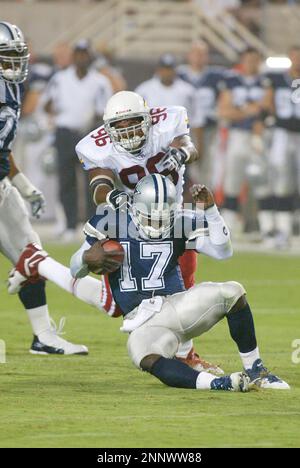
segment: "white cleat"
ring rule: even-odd
[[[260,388],[265,389],[287,390],[291,389],[290,388],[289,384],[286,382],[273,375],[266,376],[268,377],[258,379],[254,384],[255,385]]]
[[[250,379],[250,388],[269,389],[282,390],[286,390],[290,389],[289,384],[270,372],[268,370],[262,363],[261,359],[257,359],[254,363],[251,369],[247,369],[246,372]]]
[[[48,332],[42,334],[41,338],[34,336],[33,342],[29,351],[32,354],[37,354],[46,355],[50,354],[69,355],[88,355],[88,348],[83,345],[77,345],[67,341],[63,339],[56,335],[52,335]]]
[[[48,354],[71,355],[88,355],[88,348],[84,345],[80,345],[74,344],[60,337],[59,334],[62,333],[62,329],[65,322],[64,318],[62,318],[58,329],[53,321],[53,325],[52,329],[43,333],[38,336],[35,335],[29,352],[32,354],[48,355]]]

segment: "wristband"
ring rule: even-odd
[[[184,153],[185,158],[184,159],[184,163],[188,162],[190,158],[191,155],[190,154],[189,150],[187,148],[183,147],[182,148],[181,146],[180,151]]]
[[[11,182],[18,190],[24,197],[30,196],[33,192],[37,190],[31,183],[27,177],[21,172],[18,172],[11,180]]]

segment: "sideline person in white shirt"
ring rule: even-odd
[[[193,86],[185,82],[181,79],[177,77],[176,68],[176,62],[175,57],[171,54],[164,54],[160,59],[154,76],[150,79],[142,83],[136,88],[135,92],[142,96],[146,101],[149,107],[168,107],[176,105],[185,107],[187,109],[190,120],[193,121],[194,110],[193,106],[194,90]]]
[[[43,100],[45,109],[52,117],[56,129],[55,136],[59,184],[59,194],[66,220],[66,230],[62,238],[67,241],[74,239],[78,220],[78,204],[76,170],[78,160],[75,154],[75,146],[85,133],[89,131],[102,116],[107,101],[112,94],[112,90],[109,80],[91,67],[93,57],[88,41],[82,40],[75,45],[73,52],[73,64],[69,67],[54,74],[46,88]],[[86,217],[93,213],[93,207],[88,194],[88,185],[86,181]]]

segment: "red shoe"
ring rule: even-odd
[[[225,373],[224,372],[219,366],[206,361],[202,358],[195,352],[194,348],[192,348],[186,358],[176,358],[185,363],[194,369],[199,372],[205,371],[215,375],[222,375]]]
[[[41,278],[38,271],[38,266],[40,262],[45,260],[48,256],[48,253],[42,249],[42,247],[36,243],[31,243],[26,246],[21,255],[17,263],[10,273],[8,280],[8,291],[10,294],[14,294],[18,293],[23,285],[28,281],[37,281]]]

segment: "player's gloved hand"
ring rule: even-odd
[[[130,206],[130,204],[131,200],[130,195],[123,191],[117,190],[119,189],[114,189],[107,194],[106,199],[107,204],[113,209],[116,210],[127,210]]]
[[[187,150],[183,148],[179,148],[170,147],[166,148],[162,148],[165,153],[165,154],[162,160],[160,161],[159,165],[162,169],[163,170],[169,170],[170,172],[174,170],[178,172],[182,166],[186,163],[189,158],[189,155]]]
[[[191,187],[190,192],[193,198],[196,203],[200,203],[203,205],[203,209],[205,210],[210,208],[215,205],[214,197],[211,191],[204,185],[198,184],[196,184]]]
[[[44,211],[46,206],[45,199],[41,191],[36,188],[27,178],[23,173],[19,172],[12,178],[12,183],[17,189],[21,195],[26,201],[30,203],[31,207],[32,216],[39,218]]]
[[[43,194],[39,190],[35,189],[33,192],[26,197],[23,197],[30,203],[31,207],[31,210],[32,216],[38,219],[39,219],[41,215],[45,210],[46,203]]]
[[[112,272],[116,270],[119,266],[121,265],[112,258],[123,254],[118,251],[105,251],[102,245],[107,239],[95,241],[91,248],[85,251],[82,258],[83,262],[87,265],[90,271],[96,274],[107,274]]]

